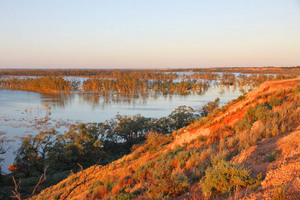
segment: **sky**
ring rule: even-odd
[[[0,68],[167,68],[206,67],[291,66],[300,65],[300,0],[228,0],[224,1],[210,0],[25,0],[0,0]]]

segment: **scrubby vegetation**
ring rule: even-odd
[[[158,119],[146,118],[139,115],[131,117],[118,115],[112,120],[100,123],[89,123],[71,127],[65,134],[60,134],[53,130],[49,132],[42,132],[38,135],[24,138],[15,163],[18,171],[28,175],[42,171],[45,166],[49,166],[49,171],[61,168],[76,171],[77,162],[85,168],[95,163],[95,165],[77,173],[72,173],[64,180],[56,185],[41,192],[39,196],[34,196],[33,199],[46,199],[51,198],[62,199],[73,198],[96,199],[166,199],[183,197],[199,199],[221,197],[229,197],[240,189],[255,190],[263,179],[261,175],[255,176],[243,166],[232,162],[233,158],[263,140],[285,134],[295,130],[300,125],[300,94],[297,86],[269,93],[267,89],[253,97],[245,95],[230,103],[222,108],[218,108],[219,100],[206,104],[197,114],[193,109],[186,107],[179,107],[167,117]],[[264,155],[267,162],[272,162],[279,158],[279,154],[273,153]],[[194,197],[187,196],[192,189]],[[226,80],[233,79],[229,74]],[[48,142],[40,143],[40,140]],[[281,195],[279,191],[276,197]],[[98,163],[99,158],[102,165]]]
[[[51,196],[56,196],[64,199],[68,193],[68,198],[83,197],[87,199],[163,199],[174,198],[186,195],[193,188],[199,192],[194,194],[193,198],[200,199],[206,197],[213,198],[219,196],[226,197],[230,196],[235,192],[244,188],[251,190],[257,188],[262,180],[262,176],[255,177],[241,165],[232,163],[232,158],[265,138],[271,138],[295,130],[300,123],[299,119],[300,95],[298,89],[290,89],[276,92],[250,101],[243,97],[236,101],[236,104],[247,102],[245,108],[228,113],[232,104],[227,105],[227,108],[207,115],[205,124],[195,126],[196,122],[183,129],[179,135],[177,130],[170,134],[162,133],[158,130],[142,135],[145,139],[144,144],[136,144],[131,149],[133,153],[105,166],[92,167],[82,172],[70,175],[68,179],[51,188]],[[191,140],[186,139],[186,143],[181,141],[189,135],[185,131],[201,130],[206,128],[210,130],[210,135],[200,135]],[[265,156],[266,162],[271,162],[277,159],[279,155],[275,152]],[[79,194],[73,186],[83,184],[87,192]],[[39,197],[43,198],[50,197],[49,189],[42,192]],[[238,120],[226,124],[226,120],[233,116]],[[132,137],[122,139],[129,142]],[[84,179],[90,179],[89,183],[84,183]],[[221,121],[217,118],[225,115]]]
[[[247,86],[252,88],[257,86],[266,81],[287,79],[297,76],[280,74],[274,75],[267,75],[255,74],[247,75],[228,73],[219,74],[208,72],[204,72],[184,73],[180,75],[174,72],[144,71],[140,71],[98,70],[77,70],[47,71],[39,70],[27,71],[22,74],[20,71],[5,71],[0,71],[0,88],[10,89],[25,90],[47,93],[95,93],[104,95],[117,93],[120,94],[138,94],[144,96],[150,94],[177,95],[198,94],[202,94],[214,85],[224,86],[229,87],[229,86],[240,87],[240,90],[245,90],[244,87]],[[64,76],[76,76],[74,75],[83,76],[83,80],[70,79]]]
[[[236,165],[231,163],[224,160],[221,160],[214,163],[213,163],[212,167],[207,168],[205,172],[205,176],[204,181],[200,183],[204,195],[209,196],[221,194],[221,195],[228,194],[229,194],[235,190],[239,187],[244,188],[248,185],[254,184],[253,183],[253,181],[250,176],[250,173],[241,166]]]
[[[152,153],[158,151],[160,146],[167,144],[171,141],[171,137],[166,134],[179,129],[192,123],[202,115],[202,109],[196,111],[190,107],[180,106],[167,116],[158,119],[154,118],[147,118],[140,115],[136,115],[131,117],[118,115],[114,118],[105,122],[95,123],[85,123],[70,126],[69,130],[64,133],[60,133],[53,129],[47,131],[43,131],[36,135],[30,135],[21,139],[21,146],[16,152],[16,156],[14,164],[10,165],[9,169],[16,177],[24,179],[22,183],[23,186],[30,185],[34,185],[37,180],[39,175],[43,173],[46,166],[48,171],[48,180],[46,186],[54,184],[64,179],[70,174],[70,169],[74,172],[80,170],[79,164],[85,168],[95,164],[106,164],[121,157],[125,154],[130,153],[131,149],[139,149],[136,153],[137,158],[142,153],[147,152]],[[209,102],[205,107],[213,103]],[[13,184],[9,180],[7,184]],[[145,145],[141,144],[146,140]]]

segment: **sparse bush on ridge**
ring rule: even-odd
[[[249,171],[239,165],[230,163],[231,158],[239,152],[257,144],[261,139],[278,135],[283,134],[295,129],[300,119],[300,115],[298,107],[300,106],[300,98],[293,93],[292,96],[287,96],[280,101],[280,105],[276,99],[270,99],[264,103],[258,103],[248,109],[242,119],[237,122],[236,125],[229,126],[221,125],[208,136],[200,136],[191,143],[182,146],[178,145],[170,149],[165,149],[161,152],[162,147],[170,142],[174,139],[171,135],[165,135],[154,132],[146,136],[145,143],[133,146],[132,151],[132,156],[129,156],[117,163],[113,163],[107,167],[107,171],[101,171],[96,180],[101,181],[101,184],[96,184],[90,188],[91,193],[91,197],[107,199],[166,199],[180,196],[190,190],[191,187],[199,184],[199,190],[201,189],[206,196],[215,197],[221,195],[229,195],[238,188],[244,188],[248,186],[253,189],[257,188],[262,180],[261,175],[255,179],[251,178]],[[118,168],[124,169],[124,174],[115,176],[114,173],[106,175],[113,170],[118,170]],[[270,159],[266,157],[267,161],[276,159],[276,153],[270,155]],[[127,170],[128,163],[134,163],[134,169]],[[210,115],[203,120],[214,119]],[[104,180],[111,182],[105,186]],[[201,122],[196,122],[197,126]],[[187,129],[181,129],[182,132]],[[193,123],[190,127],[194,127]]]
[[[228,162],[232,157],[236,149],[242,150],[254,145],[263,138],[272,136],[272,130],[275,126],[279,128],[279,134],[284,133],[288,130],[281,131],[281,127],[286,127],[292,118],[294,121],[298,115],[294,106],[300,103],[286,99],[279,107],[274,105],[264,104],[258,104],[251,108],[241,121],[248,124],[248,128],[243,130],[237,128],[230,131],[227,126],[222,126],[219,130],[207,137],[201,137],[193,142],[197,144],[199,149],[186,150],[184,146],[178,146],[154,159],[148,161],[135,170],[134,177],[134,182],[139,183],[143,183],[141,197],[145,198],[158,199],[166,198],[180,195],[189,189],[194,184],[202,178],[200,186],[207,195],[228,195],[235,190],[237,186],[241,188],[247,187],[248,185],[252,188],[257,188],[261,182],[261,178],[253,179],[250,177],[249,172],[239,165],[235,165]],[[224,134],[224,130],[234,132],[229,134]],[[266,134],[269,128],[271,131],[271,135]],[[148,146],[146,149],[150,147],[147,142],[143,145]],[[282,113],[290,113],[287,117]],[[161,140],[153,140],[154,143]],[[153,135],[154,139],[159,136]],[[176,183],[177,177],[180,181]],[[149,137],[149,143],[152,141]],[[137,148],[143,148],[142,144],[141,146]],[[209,162],[213,164],[210,167]]]
[[[297,86],[294,91],[295,93],[299,93],[300,91],[300,86]]]
[[[269,100],[269,105],[273,107],[274,106],[280,106],[282,104],[282,100],[280,100],[275,97],[271,97]]]

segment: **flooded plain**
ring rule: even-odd
[[[215,86],[211,86],[207,91],[202,94],[176,95],[150,95],[146,96],[134,95],[127,95],[113,94],[104,96],[96,94],[45,94],[34,92],[11,90],[0,90],[0,132],[4,133],[7,138],[13,140],[5,145],[10,148],[4,156],[5,160],[2,165],[3,171],[8,172],[7,167],[13,162],[14,158],[13,152],[17,150],[21,142],[20,137],[30,134],[36,134],[40,131],[45,131],[51,128],[54,128],[63,133],[72,124],[77,124],[83,122],[102,122],[110,119],[116,116],[117,114],[130,116],[140,114],[143,116],[157,118],[167,116],[175,109],[179,106],[187,105],[197,110],[206,103],[214,100],[219,97],[221,106],[243,94],[239,89],[232,86],[228,87]]]

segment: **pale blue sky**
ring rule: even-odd
[[[14,67],[23,68],[55,68],[80,67],[97,68],[180,67],[209,67],[232,66],[283,66],[300,65],[300,0],[233,0],[219,1],[211,0],[71,0],[0,0],[0,68]]]

